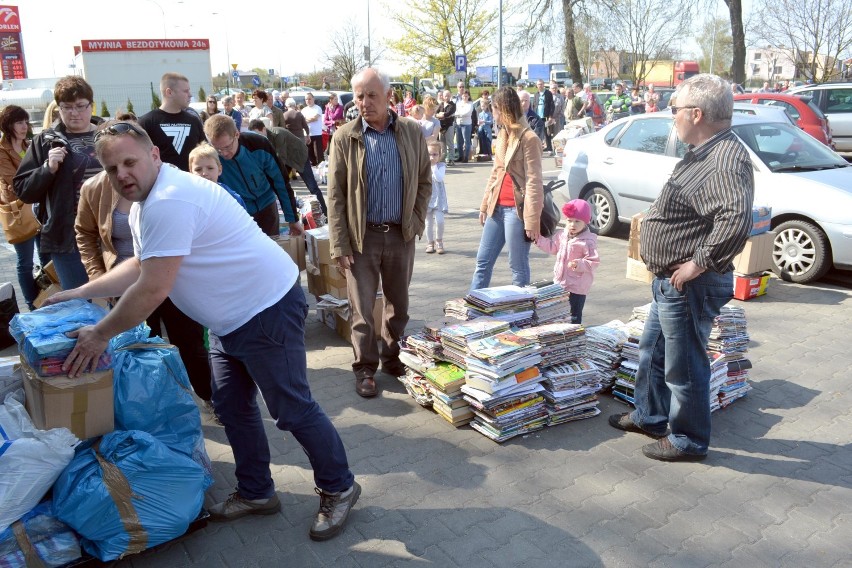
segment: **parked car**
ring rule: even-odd
[[[813,102],[828,119],[833,142],[838,152],[852,153],[852,83],[830,83],[826,84],[801,86],[787,91],[788,94],[810,96]]]
[[[655,88],[655,92],[659,95],[658,109],[662,110],[668,107],[671,98],[675,91],[675,88],[664,87],[659,88]]]
[[[810,97],[780,93],[760,93],[756,94],[749,94],[735,95],[733,100],[783,108],[787,112],[800,128],[824,144],[834,148],[828,119],[816,105]]]
[[[744,143],[754,165],[755,205],[772,206],[771,228],[776,232],[773,255],[773,270],[783,278],[796,282],[807,283],[822,277],[830,266],[852,271],[852,166],[829,148],[786,121],[772,122],[764,117],[735,114],[732,121],[732,130]],[[633,215],[646,209],[657,197],[686,148],[677,138],[670,112],[635,115],[611,124],[596,133],[566,141],[560,178],[567,182],[563,191],[568,199],[584,198],[592,205],[592,224],[603,235],[612,233],[619,222],[628,222]]]
[[[469,87],[474,88],[482,87],[483,86],[483,82],[479,79],[475,77],[471,77],[469,81]]]
[[[760,116],[771,122],[783,122],[791,124],[793,126],[798,126],[785,109],[778,107],[771,107],[766,105],[754,104],[746,102],[740,102],[734,101],[733,113],[745,114],[753,116]]]

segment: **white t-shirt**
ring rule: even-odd
[[[220,336],[234,331],[262,311],[279,301],[290,289],[299,277],[298,269],[287,254],[271,239],[262,232],[255,222],[225,190],[212,182],[164,164],[146,200],[132,205],[129,218],[133,239],[135,256],[142,261],[154,257],[183,256],[170,297],[176,306],[187,315]]]
[[[309,131],[311,136],[318,136],[322,135],[323,125],[323,112],[320,106],[316,105],[311,106],[305,106],[301,111],[307,122],[314,116],[319,116],[319,119],[312,122],[308,122]]]

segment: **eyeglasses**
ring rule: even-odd
[[[676,115],[680,110],[685,109],[691,109],[700,108],[696,106],[671,106],[670,108],[673,115]]]
[[[226,151],[237,141],[238,137],[238,135],[237,135],[233,137],[233,139],[229,143],[223,146],[216,146],[212,144],[211,145],[217,152],[221,154],[222,152]]]
[[[440,156],[440,154],[438,153],[429,153],[429,156],[432,157]]]
[[[61,111],[68,113],[75,111],[79,113],[85,112],[90,106],[92,102],[88,102],[84,104],[82,103],[71,105],[66,105],[60,104],[59,107]]]
[[[105,127],[95,133],[93,140],[96,144],[103,136],[111,135],[112,136],[118,136],[130,133],[140,136],[145,137],[146,133],[141,129],[133,124],[128,122],[116,122]]]
[[[207,100],[207,103],[215,103],[218,101],[214,99],[215,100]]]

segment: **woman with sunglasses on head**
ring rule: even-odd
[[[63,289],[76,288],[86,283],[88,278],[77,247],[74,229],[74,222],[81,189],[84,182],[102,170],[94,152],[94,129],[103,120],[92,115],[93,93],[91,86],[80,76],[66,76],[58,81],[54,88],[54,98],[59,107],[59,122],[35,136],[13,180],[14,190],[23,202],[37,204],[37,216],[42,224],[40,250],[42,254],[49,254]]]
[[[201,111],[199,114],[203,124],[209,117],[220,113],[220,109],[218,107],[218,103],[217,99],[213,96],[208,96],[206,101],[206,105],[205,110]]]

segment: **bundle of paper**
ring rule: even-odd
[[[435,390],[451,395],[459,392],[465,381],[465,370],[455,365],[444,362],[438,362],[433,366],[425,371],[424,376],[433,388]]]
[[[446,317],[464,321],[479,317],[479,311],[469,310],[469,305],[465,302],[464,298],[458,298],[445,301],[444,312]]]
[[[417,333],[404,337],[401,341],[401,347],[406,350],[415,353],[421,359],[428,361],[434,361],[442,350],[441,343],[429,337],[423,333]]]
[[[508,322],[484,316],[472,320],[444,327],[439,333],[444,355],[445,358],[463,366],[464,360],[468,353],[468,344],[481,338],[510,330]]]
[[[545,407],[548,413],[548,426],[555,426],[567,422],[575,421],[593,417],[600,414],[600,410],[598,407],[599,401],[596,393],[591,391],[583,392],[579,392],[559,398],[551,397],[546,390],[545,393],[546,404]]]
[[[516,328],[528,326],[533,322],[534,312],[534,294],[527,289],[517,286],[499,286],[501,287],[484,288],[470,292],[465,298],[468,310],[473,313],[490,316],[510,322]]]
[[[543,387],[537,383],[524,383],[512,388],[506,389],[498,394],[492,395],[466,385],[462,387],[462,393],[473,409],[475,416],[471,426],[493,440],[501,442],[515,436],[545,427],[548,416],[542,395]]]
[[[431,407],[433,403],[433,398],[431,388],[428,382],[422,374],[417,373],[410,369],[408,369],[405,375],[397,378],[403,384],[407,391],[418,404],[425,407]]]
[[[605,324],[586,328],[585,332],[586,342],[586,357],[592,361],[598,369],[599,379],[604,388],[609,388],[614,384],[616,371],[620,363],[623,344],[627,340],[628,334],[625,330],[625,324],[619,320],[614,320]]]
[[[585,330],[581,324],[561,323],[549,323],[517,331],[519,336],[536,341],[541,346],[542,366],[547,367],[583,357],[586,350]]]
[[[561,285],[550,282],[538,283],[531,284],[528,288],[534,295],[534,324],[539,325],[551,322],[562,321],[570,321],[570,308],[569,299],[570,295]]]
[[[465,400],[459,391],[451,395],[432,389],[432,408],[440,416],[456,427],[470,423],[474,419],[474,414],[467,400]]]

